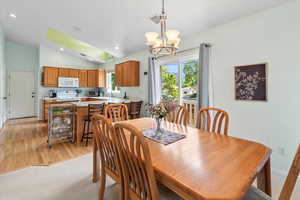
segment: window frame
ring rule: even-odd
[[[113,72],[115,75],[115,70],[108,70],[106,74],[106,78],[107,92],[113,94],[120,94],[121,92],[120,88],[116,86],[116,88],[114,91],[112,88],[112,74]]]

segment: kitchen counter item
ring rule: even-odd
[[[74,142],[74,124],[75,118],[74,105],[70,104],[50,104],[48,114],[49,112],[48,121],[48,145],[50,149],[54,141],[69,142]]]

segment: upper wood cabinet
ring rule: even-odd
[[[88,71],[86,70],[80,70],[79,73],[79,87],[87,87],[88,73]]]
[[[59,77],[66,77],[75,78],[79,78],[79,71],[81,70],[76,69],[60,68],[59,69]]]
[[[79,74],[80,70],[76,69],[69,69],[69,76],[67,77],[75,78],[79,78]]]
[[[106,87],[106,70],[100,69],[97,71],[96,81],[97,79],[97,87]]]
[[[69,69],[65,68],[59,68],[59,77],[69,77]]]
[[[43,86],[48,87],[57,87],[58,85],[58,76],[59,72],[58,68],[54,67],[45,67],[47,66],[43,67]]]
[[[137,61],[128,61],[116,65],[115,69],[116,81],[116,86],[123,87],[136,87],[140,86],[140,81],[139,62]]]
[[[98,69],[100,70],[88,70],[87,73],[88,80],[87,81],[87,87],[106,87],[106,71],[102,69]]]
[[[106,71],[102,69],[94,70],[88,70],[70,69],[66,68],[46,67],[47,66],[43,67],[43,83],[42,81],[43,86],[48,87],[57,87],[58,85],[58,77],[62,77],[79,78],[79,87],[106,87]]]
[[[88,70],[87,75],[88,73],[87,87],[96,87],[96,80],[97,70]]]

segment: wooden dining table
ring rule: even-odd
[[[152,162],[157,180],[158,181],[176,193],[184,199],[193,200],[199,199],[212,200],[237,200],[242,199],[246,192],[257,177],[257,185],[259,189],[271,196],[271,185],[270,162],[271,149],[259,143],[233,137],[208,132],[191,127],[165,122],[162,127],[167,130],[185,135],[185,138],[171,144],[166,145],[147,139],[146,139],[149,146]],[[153,128],[156,125],[154,120],[150,118],[142,118],[138,119],[125,121],[141,129]],[[99,174],[99,158],[96,145],[94,145],[93,158],[93,181],[97,182]]]

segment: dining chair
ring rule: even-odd
[[[216,108],[203,108],[199,110],[197,114],[196,125],[197,128],[211,132],[221,134],[222,132],[225,136],[226,135],[228,134],[228,130],[229,116],[226,111]]]
[[[124,200],[132,199],[133,200],[157,200],[162,199],[166,200],[168,199],[173,200],[180,199],[177,195],[170,190],[163,186],[159,187],[156,181],[150,153],[148,145],[142,133],[139,129],[132,125],[126,122],[119,122],[114,124],[115,129],[116,141],[121,165],[121,169],[123,173],[124,189]]]
[[[291,198],[292,193],[297,181],[298,175],[299,177],[300,167],[300,146],[299,144],[297,152],[295,156],[292,164],[290,168],[289,172],[282,189],[279,198],[279,200],[290,200]],[[246,194],[244,198],[244,200],[272,200],[272,198],[263,192],[254,187],[251,187]]]
[[[99,200],[104,200],[104,195],[106,179],[106,175],[109,175],[117,183],[121,185],[121,191],[120,200],[124,199],[123,198],[123,183],[121,173],[120,161],[118,155],[114,137],[114,129],[111,121],[104,116],[99,114],[95,114],[92,118],[92,126],[95,138],[96,138],[96,142],[100,156],[101,168],[100,177]]]
[[[85,146],[88,146],[88,140],[93,138],[89,135],[91,135],[94,133],[91,130],[90,126],[91,122],[91,117],[96,113],[103,114],[104,107],[105,103],[100,103],[102,104],[89,104],[88,107],[88,115],[83,118],[84,122],[83,133],[81,138],[81,142],[83,142],[84,138],[86,141]]]
[[[129,114],[132,120],[133,119],[140,118],[141,106],[142,108],[143,101],[138,101],[136,102],[131,102],[130,105],[130,109]]]
[[[104,111],[104,115],[108,118],[110,119],[114,122],[128,120],[128,113],[127,106],[125,104],[121,104],[115,103],[117,104],[109,104],[105,107]]]
[[[188,123],[188,120],[189,116],[188,111],[185,107],[178,104],[176,104],[175,110],[169,113],[166,118],[167,121],[177,124],[185,125],[185,127]]]

